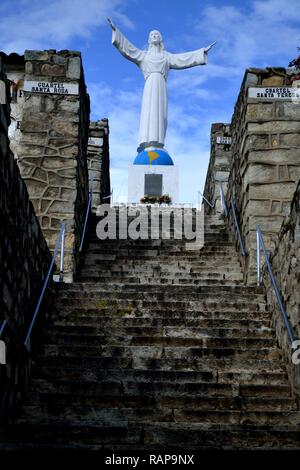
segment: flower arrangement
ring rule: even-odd
[[[172,201],[171,197],[167,194],[160,196],[154,196],[146,195],[140,199],[140,202],[144,204],[157,204],[155,203],[162,204],[170,204]]]

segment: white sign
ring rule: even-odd
[[[0,80],[0,104],[6,104],[6,86],[4,81]]]
[[[103,138],[99,137],[89,137],[88,141],[88,145],[91,145],[102,146],[103,142]]]
[[[225,144],[230,145],[232,141],[232,138],[231,137],[223,136],[217,136],[216,142],[219,144]]]
[[[79,91],[79,85],[74,83],[45,82],[41,81],[24,81],[24,91],[35,93],[57,94],[68,95],[78,95]]]
[[[2,342],[0,339],[0,364],[5,365],[6,363],[6,345],[3,340]]]
[[[263,99],[267,98],[268,99],[285,99],[300,100],[300,89],[293,87],[249,87],[248,90],[248,97],[250,98]]]

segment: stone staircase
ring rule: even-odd
[[[59,286],[43,353],[34,361],[32,385],[14,419],[2,437],[0,449],[31,448],[55,448],[133,450],[260,449],[300,449],[300,418],[296,401],[292,396],[281,352],[278,348],[262,288],[244,286],[237,255],[221,220],[214,216],[207,216],[205,222],[205,246],[200,250],[186,251],[185,240],[115,240],[99,241],[94,233],[98,219],[94,215],[91,221],[86,251],[76,283]]]

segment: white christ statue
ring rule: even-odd
[[[164,147],[167,123],[168,100],[166,83],[169,69],[184,69],[207,64],[208,52],[215,43],[215,42],[207,47],[184,53],[178,53],[174,54],[170,53],[165,50],[161,33],[156,30],[150,32],[148,41],[149,46],[147,51],[140,50],[127,40],[127,39],[108,17],[108,21],[112,29],[112,42],[122,55],[127,59],[135,63],[141,70],[144,76],[145,82],[142,101],[139,134],[139,146],[138,151],[152,146],[160,148]]]

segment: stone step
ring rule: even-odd
[[[257,372],[255,369],[251,370],[235,372],[225,372],[218,369],[191,371],[179,371],[150,369],[146,370],[120,369],[100,369],[96,367],[83,367],[79,368],[71,367],[61,367],[35,366],[33,369],[33,378],[49,380],[64,378],[65,379],[86,381],[93,380],[99,382],[110,380],[118,382],[125,381],[159,382],[194,383],[204,382],[206,383],[215,382],[225,384],[233,384],[243,385],[247,384],[266,385],[287,385],[287,374],[279,371],[265,372]]]
[[[136,299],[135,294],[130,297],[129,294],[126,299],[121,299],[122,295],[112,294],[111,296],[102,294],[101,296],[82,297],[74,295],[73,300],[71,295],[57,298],[56,309],[63,310],[68,306],[73,306],[76,301],[76,307],[85,309],[96,308],[100,309],[108,307],[119,310],[123,308],[128,309],[143,311],[143,314],[158,309],[162,312],[177,311],[201,311],[209,313],[220,308],[220,311],[238,311],[241,313],[257,311],[266,312],[267,308],[265,302],[258,302],[254,300],[247,302],[245,298],[222,299],[220,304],[212,299],[208,299],[201,301],[201,299],[195,300],[171,300],[166,299],[162,300],[149,295],[147,299]]]
[[[283,364],[280,357],[271,356],[269,360],[262,359],[259,363],[255,358],[251,359],[247,358],[207,357],[195,359],[183,358],[171,358],[162,357],[158,358],[136,357],[132,358],[128,357],[100,356],[90,356],[86,357],[76,356],[47,356],[43,355],[36,358],[36,362],[33,367],[66,368],[79,369],[83,368],[100,369],[116,369],[137,370],[141,371],[145,370],[176,371],[192,371],[190,372],[210,370],[228,374],[241,373],[252,373],[259,374],[276,372],[286,375],[286,368]]]
[[[187,259],[191,253],[187,253],[185,249],[170,250],[166,250],[163,248],[145,248],[137,250],[121,248],[111,249],[101,247],[97,251],[97,253],[93,253],[87,252],[84,259],[85,263],[100,261],[104,259],[119,259],[130,258],[134,260],[139,258],[159,256],[160,259],[169,258],[180,258]],[[191,250],[194,258],[198,257],[207,262],[211,262],[215,258],[219,260],[221,259],[225,262],[237,262],[237,258],[235,253],[218,253],[213,256],[210,252],[206,252],[204,248],[199,250]]]
[[[157,285],[161,284],[161,279],[172,280],[176,281],[177,280],[194,281],[200,280],[207,281],[211,279],[218,280],[236,280],[243,281],[243,276],[241,270],[237,267],[234,269],[220,266],[218,267],[212,267],[208,270],[204,270],[200,268],[196,268],[188,270],[188,268],[182,269],[172,273],[171,267],[167,270],[158,270],[144,266],[139,269],[131,269],[131,267],[123,268],[112,267],[109,274],[103,266],[96,267],[92,266],[86,266],[88,267],[83,267],[77,277],[77,280],[80,282],[97,284],[99,282],[98,277],[110,280],[114,277],[124,277],[124,284],[126,284],[126,278],[133,279],[138,279],[142,277],[146,279],[150,277],[154,279]],[[97,280],[85,280],[89,277]],[[203,286],[206,285],[204,281]]]
[[[5,434],[5,439],[1,438],[0,449],[21,450],[28,450],[33,448],[42,450],[57,449],[99,450],[133,452],[131,451],[154,450],[164,452],[183,452],[197,450],[223,450],[227,449],[238,450],[260,449],[271,450],[295,450],[299,449],[300,432],[298,426],[269,426],[225,425],[213,425],[194,423],[177,423],[167,422],[145,423],[140,422],[130,426],[125,425],[119,426],[110,425],[106,426],[50,425],[31,425],[26,424],[18,427],[12,427],[11,431]]]
[[[204,245],[203,250],[209,249],[220,251],[227,249],[233,249],[233,244],[231,241],[222,239],[220,240],[213,237],[212,238],[204,240]],[[92,239],[87,238],[87,246],[86,253],[90,252],[101,247],[104,242],[109,243],[121,243],[125,241],[120,239],[112,240],[103,240],[98,239],[95,235]],[[149,244],[157,240],[137,240],[137,242],[142,243],[142,242],[149,243]],[[163,240],[164,242],[169,243],[174,243],[178,240],[174,239],[169,240]],[[180,243],[186,244],[187,240],[179,240]],[[127,244],[131,240],[126,240]],[[136,242],[132,240],[133,243]]]
[[[153,396],[149,395],[137,396],[127,395],[119,396],[89,396],[77,394],[61,393],[54,394],[45,392],[41,393],[35,392],[28,392],[25,396],[23,402],[25,406],[39,405],[43,407],[48,405],[57,406],[92,406],[104,408],[109,406],[113,408],[158,407],[164,407],[181,409],[208,410],[217,410],[222,411],[229,410],[252,411],[274,411],[278,412],[282,411],[286,412],[293,411],[297,411],[297,407],[293,398],[287,397],[280,398],[266,397],[235,397],[193,397]]]
[[[89,332],[91,333],[99,331],[103,328],[107,328],[111,329],[113,327],[118,328],[129,327],[127,328],[137,327],[141,328],[150,326],[160,328],[168,326],[172,327],[197,328],[210,328],[247,330],[251,329],[273,333],[273,329],[269,320],[228,319],[221,319],[217,318],[213,319],[183,318],[185,319],[164,316],[152,318],[146,317],[116,317],[93,315],[95,316],[87,316],[75,315],[70,318],[67,317],[60,319],[53,318],[53,326],[49,328],[59,328],[72,327],[72,331],[80,333]]]
[[[242,274],[233,275],[229,274],[223,276],[222,280],[219,279],[216,274],[215,278],[212,276],[208,278],[200,274],[200,275],[193,279],[177,277],[175,279],[171,277],[148,277],[142,276],[138,277],[120,276],[111,276],[114,284],[124,284],[125,281],[128,284],[156,285],[159,284],[182,286],[180,285],[195,286],[203,286],[207,285],[222,286],[242,285]],[[83,274],[79,275],[78,280],[89,283],[94,282],[100,283],[103,285],[107,284],[108,277],[103,277],[101,272],[100,276],[96,274],[91,275],[87,274]]]
[[[207,320],[211,321],[220,320],[243,320],[270,321],[272,315],[266,309],[262,310],[249,310],[249,308],[241,309],[234,309],[230,306],[221,310],[211,309],[212,310],[192,308],[174,310],[168,303],[163,309],[158,309],[150,304],[150,307],[136,308],[131,305],[121,306],[103,301],[94,307],[86,306],[79,308],[70,303],[63,307],[56,301],[56,307],[53,313],[56,319],[62,319],[66,318],[71,321],[79,319],[93,318],[93,321],[105,317],[109,316],[113,319],[123,318],[128,319],[143,318],[147,320],[158,318],[171,318],[183,321],[187,319]]]
[[[116,288],[113,283],[106,287],[98,286],[97,283],[91,283],[77,282],[75,283],[57,283],[56,288],[60,296],[69,293],[79,293],[83,295],[102,293],[110,293],[111,291],[115,291]],[[242,294],[247,297],[256,296],[260,299],[265,298],[265,292],[262,287],[242,285],[240,286],[220,286],[218,293],[222,293],[222,295],[231,295],[236,294],[238,295]],[[179,288],[175,286],[173,287],[168,287],[168,292],[171,296],[175,293],[190,294],[199,295],[204,294],[206,295],[211,294],[215,295],[216,291],[215,287],[205,286],[196,288],[194,287],[185,287]],[[129,286],[124,283],[123,287],[118,287],[118,291],[134,292],[139,291],[152,293],[165,292],[165,288],[162,286]]]
[[[132,408],[120,408],[96,409],[90,406],[64,407],[58,405],[45,406],[42,411],[38,406],[24,406],[20,416],[15,423],[20,425],[25,424],[29,421],[34,425],[68,425],[68,424],[85,426],[94,425],[100,425],[109,426],[113,423],[116,425],[126,425],[130,422],[131,425],[140,422],[144,423],[156,421],[183,423],[199,423],[200,426],[206,425],[247,425],[248,427],[262,425],[262,426],[277,425],[294,425],[298,423],[294,413],[273,411],[262,411],[258,412],[233,410],[219,411],[221,410],[194,410],[189,407],[180,409],[164,407]],[[300,415],[297,420],[300,421]]]
[[[273,337],[265,337],[253,336],[228,338],[226,337],[215,337],[175,336],[160,336],[144,335],[146,336],[136,335],[129,336],[119,335],[112,330],[111,334],[87,335],[63,334],[48,334],[45,340],[45,344],[68,345],[83,347],[86,345],[98,347],[112,344],[124,346],[149,346],[154,345],[164,347],[195,347],[207,349],[213,348],[234,349],[247,348],[248,350],[253,349],[273,347],[274,341]]]
[[[87,287],[81,290],[75,289],[65,289],[60,291],[59,300],[71,298],[74,299],[80,298],[81,300],[106,299],[114,301],[119,301],[121,296],[125,300],[129,301],[133,300],[137,301],[146,299],[150,297],[152,301],[160,301],[164,302],[168,301],[176,303],[183,301],[187,298],[192,302],[204,300],[214,302],[216,295],[216,289],[205,286],[201,287],[187,286],[170,286],[166,289],[163,285],[144,286],[139,284],[136,285],[132,284],[108,284],[104,286],[100,284],[94,287]],[[219,302],[223,303],[243,303],[248,302],[249,305],[256,304],[263,304],[265,301],[265,295],[249,291],[244,291],[243,286],[238,286],[233,288],[225,286],[221,286],[217,289]]]
[[[69,378],[68,380],[62,379],[48,379],[34,378],[34,385],[35,392],[82,394],[86,396],[98,396],[120,397],[124,395],[137,396],[146,395],[164,397],[187,397],[193,396],[198,398],[202,396],[209,397],[256,397],[260,396],[281,398],[286,397],[291,397],[291,391],[290,387],[287,383],[275,385],[269,384],[242,384],[238,386],[236,384],[209,382],[204,381],[177,383],[158,380],[154,382],[144,381],[132,381],[128,380],[116,381],[107,379],[102,381],[86,380],[83,381]]]
[[[106,345],[96,344],[98,345],[82,344],[78,345],[68,344],[67,348],[65,344],[51,344],[49,343],[44,345],[45,355],[50,356],[70,356],[91,357],[100,356],[105,357],[128,358],[134,361],[138,359],[176,359],[193,361],[206,358],[209,359],[230,359],[241,360],[250,358],[253,360],[278,360],[282,359],[282,353],[277,347],[264,347],[259,344],[259,349],[246,347],[229,347],[224,348],[224,346],[207,348],[194,346],[176,346],[148,345],[123,345],[115,344]]]
[[[111,334],[130,337],[135,336],[157,336],[195,338],[207,338],[211,337],[222,338],[244,338],[248,337],[271,338],[276,338],[273,329],[269,328],[254,328],[244,327],[233,328],[213,326],[205,328],[196,326],[189,327],[185,325],[177,326],[173,326],[169,325],[161,326],[146,325],[142,326],[125,326],[119,323],[116,324],[89,326],[85,326],[81,324],[77,326],[67,325],[63,326],[59,326],[55,324],[49,328],[48,335],[62,334],[71,336],[76,335],[89,338],[94,335],[107,335]]]
[[[183,324],[179,325],[170,325],[167,323],[164,325],[154,325],[148,321],[148,324],[141,325],[124,325],[121,318],[121,321],[105,323],[90,325],[82,325],[82,321],[77,325],[69,325],[71,324],[61,325],[53,324],[48,330],[48,334],[63,334],[89,336],[103,334],[108,334],[114,332],[114,334],[122,334],[130,336],[153,336],[188,337],[199,338],[203,337],[228,338],[243,338],[247,336],[254,337],[274,338],[275,334],[273,329],[269,327],[262,327],[261,325],[251,328],[248,326],[244,327],[241,325],[235,328],[230,326],[222,327],[216,322],[210,326],[206,327],[197,326],[188,326]]]

